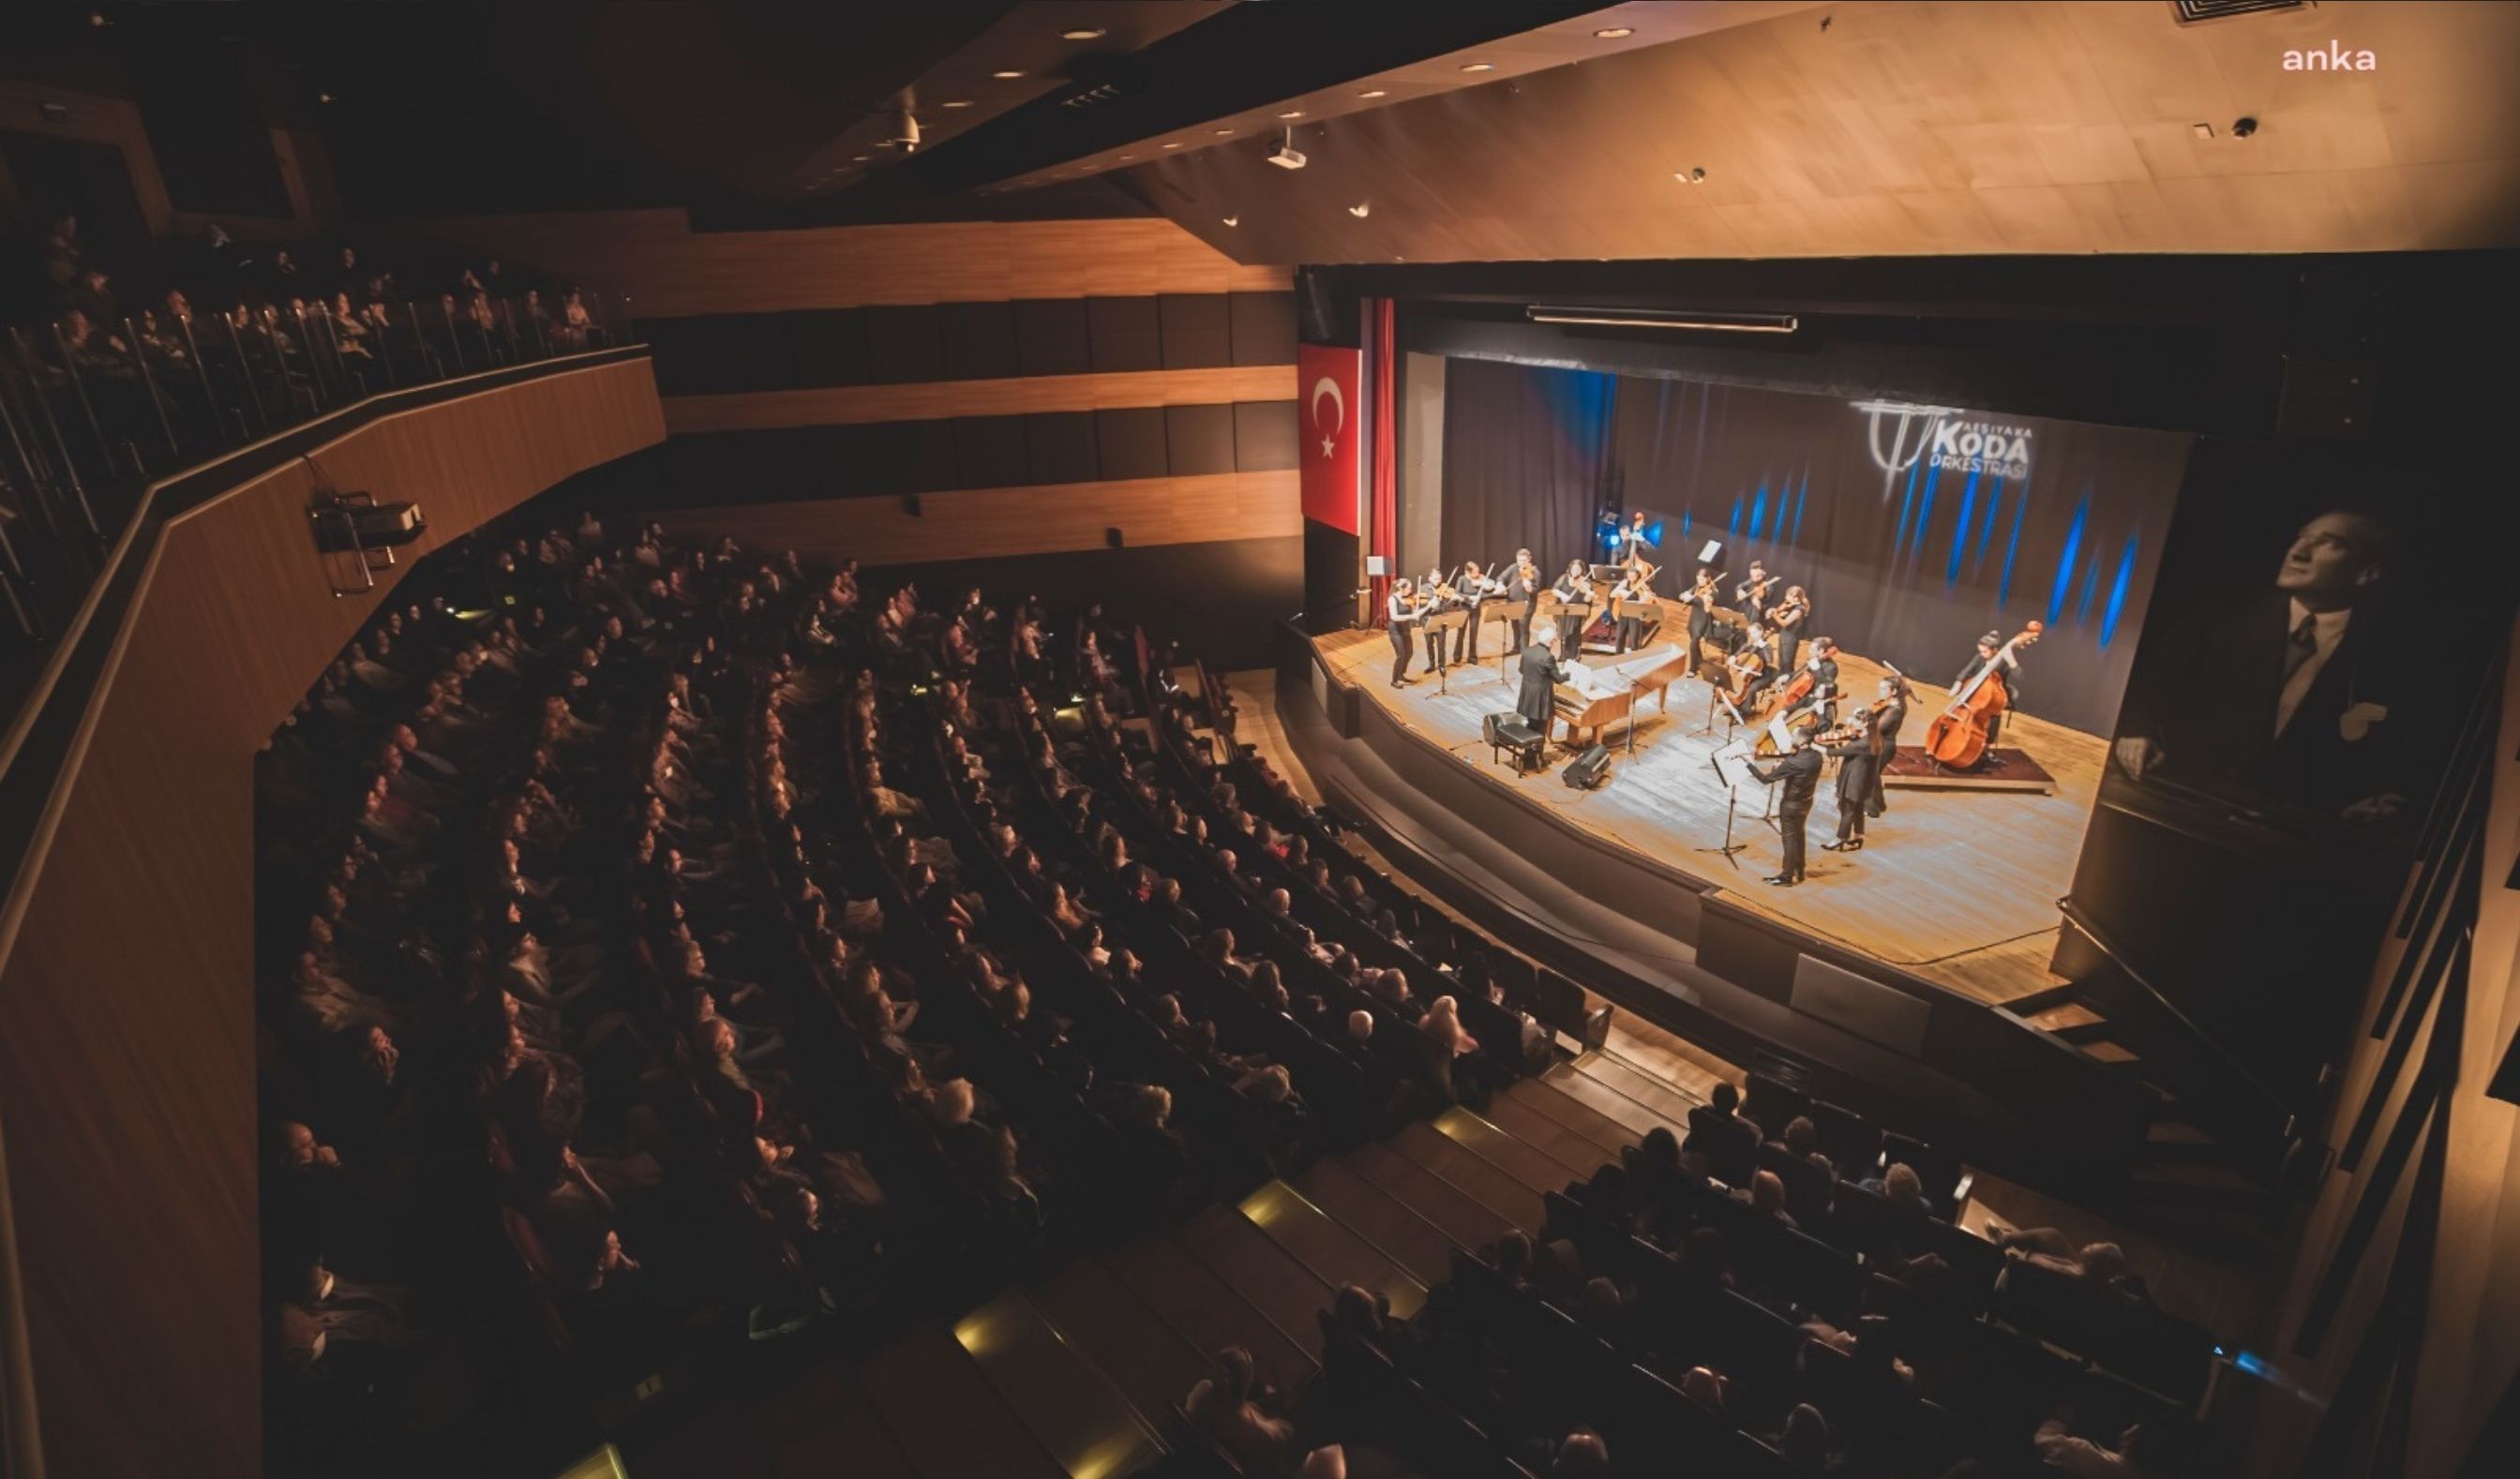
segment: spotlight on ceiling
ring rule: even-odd
[[[1175,150],[1183,147],[1179,141],[1167,142],[1160,147],[1165,150]]]
[[[1706,177],[1706,172],[1701,166],[1689,170],[1674,172],[1674,178],[1682,183],[1693,186],[1703,182]]]
[[[1634,35],[1634,27],[1614,26],[1598,29],[1593,33],[1597,39],[1621,39]]]
[[[1373,99],[1387,96],[1387,90],[1378,88],[1362,91],[1356,95],[1361,99]]]
[[[1292,129],[1282,130],[1278,146],[1265,157],[1271,164],[1289,170],[1300,170],[1308,163],[1307,157],[1292,146]]]
[[[1299,118],[1304,115],[1303,111],[1299,110],[1291,110],[1279,112],[1276,116],[1282,120],[1289,120]]]
[[[952,110],[965,109],[972,106],[971,100],[964,99],[943,101],[939,106],[944,109]]]
[[[1369,202],[1360,202],[1349,207],[1348,210],[1351,215],[1360,218],[1364,218],[1370,215],[1371,206]]]
[[[1062,39],[1079,42],[1100,39],[1107,33],[1104,27],[1072,27],[1063,30],[1059,33]]]
[[[1230,228],[1237,228],[1239,224],[1239,215],[1229,215],[1222,218],[1223,224]]]
[[[1020,78],[1026,74],[1020,69],[997,69],[990,74],[994,78],[1003,80]]]
[[[910,109],[905,106],[896,111],[885,144],[898,147],[906,154],[915,152],[922,141],[921,126]]]
[[[1213,135],[1220,136],[1229,136],[1235,131],[1229,127],[1218,127],[1211,130]]]
[[[1477,73],[1489,71],[1494,69],[1494,64],[1485,62],[1475,62],[1462,65],[1460,68],[1462,72],[1471,73]]]

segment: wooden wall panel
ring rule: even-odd
[[[260,742],[415,559],[570,474],[662,439],[664,426],[646,360],[537,379],[376,422],[314,453],[336,485],[419,501],[432,527],[370,594],[338,600],[308,537],[303,512],[315,474],[295,462],[168,523],[13,903],[14,948],[0,976],[0,1098],[48,1470],[54,1474],[251,1475],[260,1471],[260,1346],[253,953],[252,758]]]
[[[630,296],[633,316],[674,316],[823,307],[1241,291],[1284,291],[1292,280],[1288,268],[1241,266],[1167,219],[948,223],[696,234],[680,208],[446,218],[418,223],[423,233],[475,249],[575,275]]]
[[[947,418],[1282,400],[1297,394],[1294,368],[1282,365],[884,384],[667,397],[663,403],[669,430],[682,433],[823,425],[846,425]]]
[[[870,498],[709,507],[656,515],[672,534],[732,536],[742,543],[770,549],[794,549],[812,558],[855,557],[872,565],[1104,549],[1107,528],[1118,527],[1128,547],[1289,537],[1301,532],[1296,471],[1288,471],[962,491],[922,495],[916,516],[905,498]]]

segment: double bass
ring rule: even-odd
[[[2008,685],[2003,676],[2007,658],[2019,649],[2035,644],[2044,632],[2044,624],[2034,620],[2007,642],[1932,721],[1926,735],[1924,749],[1935,762],[1949,769],[1968,769],[1980,763],[1987,751],[1989,734],[1995,720],[2009,708]]]

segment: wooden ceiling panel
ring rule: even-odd
[[[1134,176],[1188,228],[1243,260],[1336,261],[1607,257],[1693,252],[1784,255],[2426,249],[2514,245],[2511,203],[2495,197],[2520,156],[2520,7],[2333,0],[2315,9],[2182,28],[2166,4],[1895,1],[1796,12],[1329,120],[1299,133],[1306,170],[1273,170],[1248,147],[1159,160]],[[2286,72],[2283,52],[2324,49],[2329,38],[2379,55],[2377,72]],[[1352,224],[1345,207],[1371,199],[1372,220]],[[2415,167],[2455,161],[2496,167],[2448,171]],[[2243,114],[2259,121],[2244,139],[2230,125]],[[1672,177],[1700,167],[1708,176],[1693,186]],[[1238,213],[1238,233],[1205,223]]]

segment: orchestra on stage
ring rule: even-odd
[[[1609,560],[1598,565],[1575,559],[1550,580],[1526,548],[1492,567],[1473,561],[1392,582],[1384,611],[1393,655],[1389,681],[1395,690],[1413,685],[1409,666],[1422,637],[1422,678],[1479,662],[1482,632],[1496,624],[1499,656],[1514,665],[1516,718],[1544,737],[1562,728],[1569,745],[1601,741],[1612,725],[1624,725],[1633,749],[1636,710],[1649,695],[1667,710],[1670,687],[1682,677],[1700,678],[1727,720],[1753,733],[1738,746],[1745,776],[1776,790],[1783,863],[1766,881],[1786,888],[1804,881],[1806,829],[1826,761],[1837,761],[1835,836],[1823,850],[1853,854],[1867,846],[1867,822],[1885,815],[1885,784],[1913,695],[1906,676],[1892,667],[1862,704],[1844,700],[1836,642],[1815,627],[1809,591],[1754,559],[1740,580],[1702,564],[1680,594],[1658,594],[1657,530],[1639,511],[1624,524],[1605,515],[1600,539]],[[1933,775],[1965,775],[1988,764],[2004,716],[2019,701],[2021,653],[2042,636],[2035,620],[2010,638],[1988,631],[1954,680],[1926,728],[1921,750]],[[1586,652],[1607,652],[1611,661],[1598,665],[1583,660]],[[1655,648],[1671,633],[1677,652]]]

